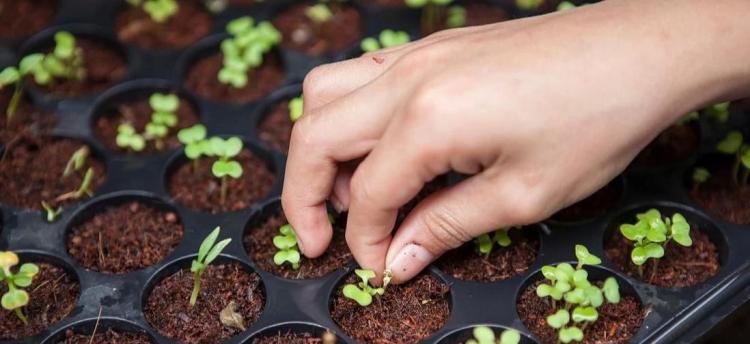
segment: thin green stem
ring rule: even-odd
[[[190,299],[190,305],[193,306],[196,304],[198,296],[199,296],[201,285],[201,277],[202,273],[201,272],[198,272],[194,273],[194,281],[193,288]]]
[[[17,82],[16,80],[15,88],[11,99],[6,110],[6,127],[10,128],[16,111],[23,93],[22,82],[20,78]]]
[[[22,308],[15,308],[14,311],[15,315],[25,324],[23,325],[28,325],[28,321],[26,317],[23,313],[21,309]]]

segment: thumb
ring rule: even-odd
[[[523,183],[508,180],[508,176],[498,177],[491,177],[483,172],[451,187],[434,193],[418,204],[416,208],[410,213],[396,233],[389,247],[386,259],[386,267],[393,272],[393,283],[403,283],[414,277],[446,251],[456,248],[478,236],[501,228],[532,223],[542,218],[546,212],[541,203],[535,202],[534,192]]]

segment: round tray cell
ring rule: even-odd
[[[750,182],[744,183],[742,167],[736,175],[733,171],[736,157],[730,155],[710,154],[699,159],[693,167],[686,172],[685,178],[685,186],[691,198],[709,213],[728,222],[743,225],[750,225],[750,208],[746,205],[750,203]],[[707,170],[711,174],[705,182],[697,184],[693,181],[693,175],[698,168]]]
[[[288,102],[294,97],[301,96],[301,87],[295,86],[284,90],[272,97],[270,102],[265,103],[261,106],[259,122],[255,129],[260,139],[269,147],[286,155],[290,142],[293,123],[290,118],[289,107]]]
[[[337,343],[345,343],[344,339],[337,335],[332,331],[318,325],[309,323],[292,322],[274,325],[265,328],[252,335],[250,339],[245,342],[245,344],[275,344],[279,343],[294,344],[325,343],[324,339],[335,338]]]
[[[42,344],[155,344],[156,341],[153,336],[140,326],[132,322],[116,318],[104,317],[97,319],[90,319],[81,321],[63,328],[46,339]]]
[[[616,206],[616,205],[622,198],[625,187],[624,177],[620,176],[611,181],[605,186],[586,198],[557,212],[548,221],[552,223],[565,224],[573,225],[586,223],[592,221],[605,215]]]
[[[495,334],[496,338],[499,339],[501,334],[505,331],[512,330],[519,332],[521,339],[519,343],[522,344],[535,344],[536,342],[527,335],[519,330],[504,326],[483,324],[477,324],[477,325],[466,327],[452,332],[441,338],[437,343],[440,344],[464,344],[468,340],[474,338],[473,331],[476,326],[485,326],[491,328]]]
[[[588,273],[588,280],[595,284],[602,283],[607,277],[614,277],[618,282],[621,299],[618,304],[610,304],[605,300],[603,305],[598,308],[598,320],[587,325],[584,329],[584,340],[580,343],[599,343],[604,342],[616,344],[623,344],[628,342],[638,331],[648,312],[647,308],[643,306],[642,300],[633,287],[626,279],[614,272],[598,266],[586,266],[585,269]],[[520,287],[517,295],[516,310],[522,322],[543,344],[558,344],[558,331],[550,327],[546,321],[547,317],[565,305],[563,300],[553,305],[549,298],[539,298],[536,293],[536,287],[544,281],[543,276],[540,269],[529,276]],[[568,262],[575,267],[576,262]]]
[[[156,22],[151,17],[141,6],[133,6],[125,4],[115,18],[115,24],[118,38],[127,43],[143,49],[175,49],[185,47],[198,41],[209,33],[213,25],[213,17],[198,0],[179,1],[179,7],[177,12],[163,23]]]
[[[113,89],[102,96],[95,104],[91,126],[95,136],[107,149],[120,153],[145,154],[159,153],[179,148],[183,146],[176,136],[180,130],[197,124],[200,120],[196,105],[191,96],[179,90],[168,82],[149,79],[131,83]],[[140,136],[144,137],[146,125],[151,122],[155,111],[150,104],[150,97],[157,93],[164,95],[175,95],[179,97],[179,106],[173,114],[178,118],[175,124],[169,127],[167,135],[163,138],[158,140],[145,138],[146,145],[142,150],[137,152],[132,149],[117,146],[118,127],[122,124],[130,124]]]
[[[200,343],[222,341],[240,334],[243,330],[236,327],[223,325],[218,315],[233,302],[235,306],[234,311],[241,316],[243,327],[248,328],[260,317],[265,305],[265,290],[260,276],[244,263],[223,255],[207,267],[201,278],[202,285],[195,306],[191,306],[189,302],[193,288],[194,280],[190,265],[195,256],[184,258],[160,270],[148,283],[142,298],[143,312],[150,325],[163,335],[183,343]]]
[[[19,264],[11,270],[17,273],[19,267],[25,263],[35,263],[40,271],[33,277],[31,286],[23,288],[29,295],[29,303],[22,308],[22,313],[28,320],[28,325],[24,324],[15,313],[4,309],[0,313],[0,340],[15,340],[30,337],[49,329],[57,323],[65,318],[76,309],[77,301],[80,295],[80,288],[78,277],[72,268],[57,258],[38,253],[26,252],[16,252],[19,257]],[[7,285],[3,282],[0,286],[0,294],[5,294],[8,290]]]
[[[605,256],[621,271],[631,277],[647,283],[666,288],[676,288],[692,286],[703,283],[718,273],[728,254],[728,249],[724,236],[711,220],[679,204],[665,203],[654,203],[633,207],[619,214],[610,222],[605,231],[604,240]],[[663,217],[671,217],[676,213],[682,214],[687,220],[690,226],[691,246],[685,247],[670,239],[664,250],[664,257],[657,260],[649,259],[639,268],[631,260],[631,253],[634,243],[625,238],[620,231],[620,225],[627,223],[634,225],[637,221],[636,214],[644,213],[651,209],[657,209]]]
[[[0,195],[0,202],[21,208],[41,210],[43,201],[56,208],[89,198],[87,193],[78,193],[89,170],[93,172],[89,189],[93,194],[106,180],[105,164],[98,153],[86,143],[76,139],[38,135],[31,132],[19,134],[16,140],[8,143],[4,146],[4,160],[0,167],[0,185],[3,185],[3,191]],[[68,175],[63,175],[69,162],[76,152],[80,156],[86,155],[85,163],[77,170],[74,168],[70,169]]]
[[[329,304],[331,317],[344,332],[359,343],[417,343],[431,336],[445,325],[450,315],[451,307],[451,286],[433,273],[424,273],[401,285],[389,285],[383,296],[374,296],[371,304],[366,307],[361,306],[356,302],[343,296],[342,290],[345,284],[356,284],[362,281],[354,272],[347,275],[342,276],[340,282],[331,293]]]
[[[700,124],[697,119],[688,122],[673,125],[666,129],[661,133],[641,151],[632,163],[632,166],[637,169],[649,169],[672,166],[690,158],[697,152],[701,141],[701,135]]]
[[[308,8],[315,3],[311,1],[305,1],[282,8],[272,19],[273,25],[282,33],[283,37],[281,44],[283,48],[295,50],[311,56],[317,56],[340,53],[358,44],[364,31],[364,17],[356,6],[345,3],[330,4],[329,8],[333,15],[331,19],[321,24],[314,23],[307,14]]]
[[[0,28],[0,38],[7,39],[21,39],[33,35],[51,24],[55,17],[58,7],[58,0],[37,0],[29,1],[7,0],[0,0],[0,8],[3,8],[0,12],[0,20],[3,24]]]
[[[55,82],[47,85],[39,85],[32,76],[27,76],[25,83],[31,87],[32,91],[59,98],[81,97],[99,93],[122,79],[128,71],[128,62],[126,56],[125,49],[110,37],[101,34],[102,28],[90,25],[70,25],[51,28],[30,39],[28,43],[23,46],[21,56],[26,56],[32,53],[51,53],[55,44],[54,37],[56,33],[63,31],[73,34],[76,40],[76,46],[82,57],[84,71],[83,76],[69,79],[59,78],[54,79]]]
[[[82,266],[93,271],[111,274],[127,273],[151,266],[163,260],[179,243],[183,237],[184,227],[175,209],[159,200],[148,197],[134,196],[119,196],[101,200],[88,206],[77,214],[68,228],[66,239],[67,252]]]
[[[250,258],[260,268],[281,277],[291,279],[304,279],[319,278],[344,267],[353,259],[347,245],[344,234],[346,222],[346,215],[339,216],[334,219],[334,232],[331,244],[322,256],[314,259],[302,258],[298,269],[293,269],[289,263],[279,266],[274,263],[273,259],[278,250],[273,243],[274,237],[280,235],[279,228],[288,223],[284,215],[279,201],[275,201],[267,206],[251,220],[246,230],[243,241],[246,250]]]
[[[6,112],[13,96],[14,91],[14,87],[4,87],[0,92],[0,111],[2,111],[3,117],[0,121],[0,151],[2,151],[2,146],[17,141],[19,136],[23,133],[33,132],[44,133],[50,133],[54,127],[57,120],[53,114],[48,111],[37,106],[32,102],[26,94],[21,97],[9,123],[7,119]]]

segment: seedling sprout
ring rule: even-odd
[[[343,289],[342,292],[345,297],[355,301],[361,306],[365,307],[371,304],[373,300],[373,296],[383,295],[385,291],[385,287],[376,288],[369,285],[369,280],[377,276],[373,270],[357,269],[356,268],[355,273],[362,281],[356,284],[346,284]]]
[[[56,198],[57,202],[74,199],[79,199],[85,196],[93,197],[93,193],[91,189],[91,184],[93,180],[94,176],[94,169],[90,166],[86,171],[86,172],[78,189],[61,195]]]
[[[557,7],[557,11],[563,11],[573,9],[577,7],[576,5],[568,1],[564,1],[560,3],[559,3]]]
[[[206,138],[207,131],[204,125],[200,124],[193,125],[194,126],[180,130],[177,136],[179,141],[185,145],[185,154],[189,159],[193,161],[193,167],[194,171],[197,170],[197,166],[198,160],[202,155],[206,154],[210,155],[210,148],[208,142],[205,138]]]
[[[212,137],[209,141],[212,153],[219,157],[213,164],[211,170],[214,176],[221,180],[220,200],[223,205],[225,203],[228,185],[228,178],[239,179],[243,174],[243,169],[239,162],[231,159],[240,153],[243,147],[243,141],[237,137],[231,137],[227,139],[223,139],[219,137]]]
[[[58,202],[66,200],[83,198],[85,195],[92,196],[91,183],[93,182],[94,172],[93,167],[88,167],[85,172],[81,183],[78,189],[58,196],[55,200]],[[90,154],[90,150],[86,145],[82,146],[73,153],[67,163],[61,178],[67,178],[75,172],[83,170],[86,164],[87,159]],[[48,212],[48,218],[50,215],[49,210]]]
[[[732,175],[735,185],[743,186],[747,185],[750,174],[750,144],[744,143],[743,133],[735,130],[728,133],[728,135],[722,141],[717,144],[717,150],[722,153],[735,156],[735,158],[732,169]]]
[[[410,42],[410,37],[408,33],[404,31],[396,31],[387,29],[382,31],[381,31],[377,38],[372,37],[368,37],[362,40],[360,47],[364,52],[371,52],[404,44]]]
[[[423,32],[432,32],[436,30],[438,26],[437,21],[444,16],[446,10],[446,6],[452,3],[454,0],[405,0],[406,5],[413,8],[422,8],[421,21],[421,27]]]
[[[317,25],[320,25],[332,19],[334,15],[328,5],[324,3],[319,3],[309,6],[305,13],[307,17]]]
[[[46,220],[51,223],[57,220],[57,219],[61,214],[63,210],[63,207],[59,207],[55,208],[45,201],[42,201],[41,204],[42,207],[46,213]]]
[[[193,288],[190,299],[190,305],[194,306],[200,293],[202,275],[208,267],[219,255],[227,245],[231,242],[231,238],[225,239],[217,243],[215,243],[220,233],[220,227],[217,226],[203,241],[200,246],[197,257],[192,262],[191,267],[191,271],[193,274]]]
[[[295,271],[300,268],[301,255],[299,251],[297,239],[295,232],[290,224],[285,224],[279,228],[280,235],[275,236],[273,239],[273,244],[278,250],[273,258],[274,262],[277,266],[281,266],[285,263],[289,263]]]
[[[620,231],[624,237],[633,242],[634,247],[631,253],[631,261],[638,267],[639,275],[643,276],[642,266],[649,258],[658,259],[664,256],[665,248],[668,243],[672,240],[682,246],[688,247],[692,245],[692,240],[690,236],[690,225],[682,214],[678,213],[674,213],[671,218],[665,217],[656,209],[651,209],[645,212],[636,215],[638,221],[634,224],[623,224],[619,227]],[[653,272],[656,273],[656,265]]]
[[[721,123],[725,123],[729,118],[730,113],[729,109],[730,107],[730,102],[724,102],[722,103],[716,104],[704,110],[704,113],[710,118],[717,122]]]
[[[546,2],[544,1],[546,0],[515,0],[515,3],[518,8],[524,10],[528,11],[532,11],[537,9]]]
[[[130,5],[142,8],[151,18],[154,22],[161,23],[165,23],[178,12],[179,8],[178,2],[175,0],[126,0]]]
[[[466,344],[518,344],[521,339],[520,332],[511,329],[505,330],[501,333],[500,337],[496,337],[495,332],[490,327],[484,326],[475,326],[472,331],[473,338],[466,341]]]
[[[302,116],[303,112],[304,105],[302,96],[298,96],[291,99],[288,103],[288,108],[290,116],[290,120],[294,123]]]
[[[467,14],[466,10],[463,6],[459,6],[455,5],[457,6],[452,6],[448,8],[447,16],[446,21],[446,26],[449,28],[456,28],[465,27],[467,19]]]
[[[86,160],[89,155],[90,151],[87,145],[82,146],[74,152],[66,165],[62,175],[63,178],[67,177],[75,171],[79,171],[85,166]]]
[[[479,253],[487,257],[490,255],[496,243],[499,247],[506,247],[510,246],[512,242],[508,234],[508,229],[500,229],[491,234],[483,234],[476,238],[474,242],[475,242],[476,248]]]
[[[281,35],[270,22],[262,21],[256,26],[253,18],[246,16],[235,19],[228,23],[227,30],[231,37],[222,41],[221,48],[223,55],[223,66],[217,76],[219,81],[234,88],[242,88],[246,86],[250,75],[254,69],[262,65],[264,54],[268,52],[281,41]]]
[[[710,171],[703,167],[696,167],[693,171],[692,177],[693,185],[693,192],[697,191],[702,184],[706,182],[710,179],[711,175]]]
[[[12,251],[0,252],[0,279],[7,285],[8,291],[2,296],[1,303],[4,309],[14,312],[17,317],[26,325],[28,325],[28,321],[26,317],[22,312],[22,308],[28,304],[30,297],[28,293],[21,288],[29,287],[32,283],[33,278],[39,271],[38,266],[32,263],[25,263],[20,266],[17,273],[13,273],[11,268],[19,264],[19,257]]]

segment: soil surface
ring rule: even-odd
[[[22,97],[18,104],[10,124],[8,125],[6,111],[9,103],[12,97],[13,87],[0,90],[0,145],[6,144],[12,141],[20,139],[23,136],[39,136],[44,133],[49,133],[53,128],[56,121],[54,116],[34,106],[26,97]]]
[[[0,0],[0,23],[4,23],[0,27],[0,37],[5,38],[24,38],[32,35],[40,31],[51,24],[57,12],[57,0],[27,0],[23,1],[15,0]]]
[[[352,6],[345,4],[330,6],[334,18],[317,26],[306,14],[311,2],[304,2],[290,7],[272,20],[273,24],[283,35],[281,46],[285,48],[301,51],[306,54],[315,56],[339,52],[353,45],[361,38],[363,30],[362,18],[359,12]]]
[[[241,164],[244,172],[238,180],[227,176],[227,192],[225,201],[221,203],[221,180],[212,175],[211,168],[216,158],[203,157],[197,160],[197,169],[192,161],[184,161],[169,178],[169,191],[174,200],[193,209],[213,213],[241,210],[248,207],[268,194],[274,182],[275,176],[268,168],[263,160],[251,153],[248,149],[244,149],[234,160]]]
[[[614,344],[621,343],[628,343],[630,338],[636,334],[642,323],[645,313],[636,297],[628,295],[622,295],[620,302],[616,304],[605,303],[597,309],[599,316],[598,320],[584,329],[584,339],[581,343],[585,344],[602,343]],[[558,331],[548,326],[545,319],[556,311],[547,300],[538,297],[535,290],[542,280],[532,284],[522,292],[517,303],[518,314],[524,325],[544,343],[549,344],[558,344]]]
[[[236,263],[209,265],[202,276],[202,287],[196,304],[191,308],[189,301],[193,286],[193,275],[188,268],[183,269],[159,282],[151,292],[144,308],[144,314],[149,323],[162,334],[183,343],[193,344],[218,343],[241,332],[240,329],[223,325],[219,319],[220,312],[233,300],[237,305],[236,312],[243,317],[244,326],[248,327],[260,317],[265,301],[260,278],[257,274],[248,272]]]
[[[346,216],[337,218],[334,225],[334,234],[331,244],[323,255],[317,259],[302,258],[299,269],[294,271],[288,263],[278,267],[272,260],[278,249],[273,245],[273,237],[279,234],[279,227],[288,223],[284,215],[280,212],[268,217],[259,224],[255,225],[246,232],[243,241],[250,258],[255,262],[257,266],[278,276],[291,279],[307,279],[320,277],[345,266],[352,258],[345,239],[345,232]]]
[[[158,23],[152,20],[149,14],[139,6],[127,6],[115,17],[115,24],[119,38],[128,43],[146,49],[171,49],[184,47],[194,43],[209,33],[212,27],[213,21],[212,17],[197,0],[179,1],[179,11],[164,23]]]
[[[750,207],[746,206],[750,203],[750,184],[739,186],[735,183],[732,174],[732,170],[733,158],[723,157],[712,159],[702,166],[708,169],[712,175],[707,181],[697,187],[692,186],[690,193],[691,197],[698,203],[708,212],[727,221],[732,223],[746,225],[750,224]]]
[[[323,344],[324,342],[322,337],[313,335],[313,334],[306,332],[285,331],[285,332],[280,331],[276,334],[252,339],[248,344]]]
[[[130,202],[107,208],[97,213],[87,221],[73,227],[67,238],[67,246],[69,254],[83,267],[96,271],[107,273],[125,273],[141,269],[155,264],[160,261],[177,246],[183,235],[183,226],[179,221],[176,213],[159,209],[140,202]]]
[[[80,293],[79,285],[74,276],[68,274],[62,268],[46,263],[34,262],[39,268],[39,273],[33,278],[32,285],[23,289],[28,292],[30,297],[29,304],[23,308],[22,312],[27,317],[29,324],[25,325],[13,312],[3,310],[0,314],[0,340],[12,340],[32,336],[42,331],[63,319],[74,309]],[[0,288],[0,295],[8,291],[6,283],[1,283]]]
[[[107,329],[103,332],[100,328],[91,339],[91,334],[77,334],[71,330],[67,330],[65,334],[65,338],[59,341],[58,344],[149,344],[153,343],[149,337],[149,336],[143,333],[129,332],[122,332],[111,329]]]
[[[124,152],[133,152],[117,146],[116,139],[118,132],[118,126],[123,123],[131,123],[138,133],[143,133],[147,124],[150,122],[153,111],[147,99],[135,102],[115,104],[106,107],[96,121],[94,129],[96,137],[110,149],[115,151]],[[177,138],[177,133],[182,129],[198,123],[198,117],[190,103],[181,99],[179,108],[176,113],[178,120],[178,124],[170,129],[167,137],[162,140],[162,151],[176,149],[182,145]],[[148,140],[144,150],[132,153],[139,154],[158,152],[155,140]]]
[[[663,132],[639,153],[633,162],[634,167],[650,168],[663,166],[676,163],[684,160],[690,157],[698,148],[700,141],[700,131],[698,123],[693,121],[682,125],[674,125],[670,127]]]
[[[569,223],[574,222],[590,220],[603,215],[609,211],[619,200],[622,193],[622,182],[620,178],[616,178],[604,187],[588,197],[574,204],[559,211],[551,217],[552,220]]]
[[[219,82],[217,74],[223,65],[223,55],[218,53],[202,58],[192,65],[186,76],[185,86],[200,96],[207,99],[220,102],[239,103],[254,101],[265,96],[281,85],[284,79],[284,67],[276,53],[272,52],[265,55],[263,64],[257,69],[250,71],[247,85],[243,88],[237,89],[229,85]]]
[[[285,100],[273,106],[271,112],[263,120],[260,124],[258,130],[260,138],[273,149],[284,153],[288,152],[293,124],[291,120],[288,105],[288,100]]]
[[[466,11],[466,24],[464,27],[484,25],[494,23],[500,22],[511,19],[509,14],[501,8],[484,3],[475,1],[471,1],[463,5]],[[425,36],[435,32],[449,28],[446,25],[447,15],[447,11],[440,11],[436,27],[430,31],[427,27],[423,28],[422,33]]]
[[[695,285],[705,281],[717,273],[720,268],[717,247],[697,225],[691,223],[691,236],[694,244],[690,247],[684,247],[672,241],[667,244],[664,257],[658,260],[650,259],[642,266],[643,275],[639,274],[638,267],[631,262],[630,255],[633,247],[632,243],[623,236],[617,228],[613,228],[611,237],[605,242],[605,253],[608,259],[614,263],[621,271],[634,278],[661,287],[685,287]]]
[[[78,190],[88,167],[94,167],[94,178],[90,188],[93,193],[101,186],[106,178],[104,164],[94,156],[90,155],[86,161],[86,167],[66,177],[61,177],[70,158],[74,152],[84,145],[81,141],[70,139],[54,138],[47,136],[40,137],[34,136],[24,136],[19,140],[6,146],[5,156],[0,165],[0,183],[5,191],[0,193],[0,202],[24,208],[42,210],[41,202],[45,201],[53,205],[63,205],[78,201],[74,199],[56,200],[61,195]]]
[[[56,79],[48,85],[38,85],[31,76],[26,77],[27,82],[31,82],[38,87],[58,97],[73,97],[91,94],[102,91],[121,79],[127,71],[127,65],[125,59],[120,53],[100,43],[88,39],[76,37],[76,46],[83,50],[84,67],[86,71],[86,75],[84,79],[80,80],[74,79]]]
[[[472,241],[446,253],[436,263],[438,268],[458,279],[468,281],[494,282],[507,279],[525,272],[536,259],[539,247],[539,240],[534,228],[509,229],[512,244],[507,247],[500,247],[496,244],[488,257],[477,252],[475,243]]]
[[[372,304],[367,307],[363,307],[342,295],[343,284],[337,287],[331,306],[331,315],[334,320],[348,335],[359,342],[368,343],[417,343],[426,338],[441,328],[446,322],[449,316],[449,302],[450,286],[427,274],[423,274],[402,285],[390,285],[383,296],[375,297]],[[355,283],[361,280],[353,274],[347,278],[345,283]]]

